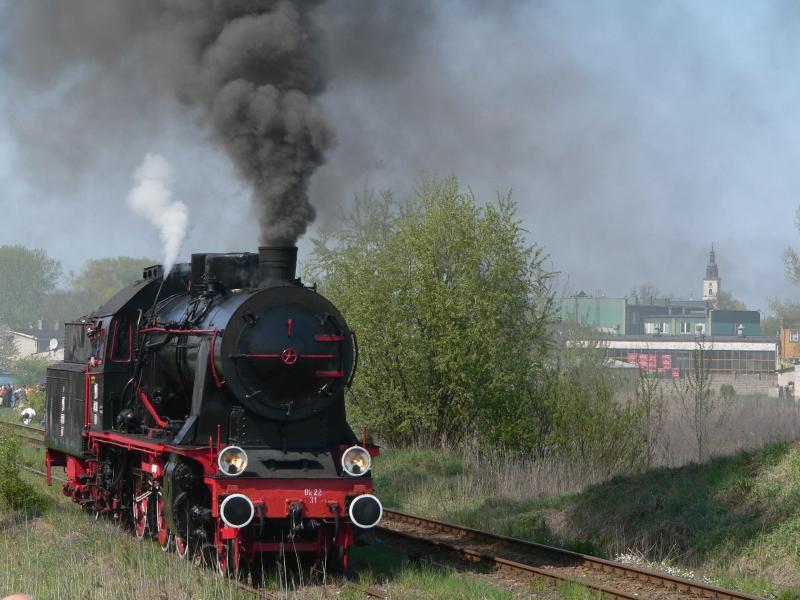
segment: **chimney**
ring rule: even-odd
[[[280,282],[295,283],[295,275],[297,255],[297,246],[267,246],[265,247],[259,247],[259,277],[261,285],[267,282]]]

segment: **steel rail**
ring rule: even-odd
[[[44,429],[11,422],[0,421],[0,428],[5,429],[12,432],[23,440],[33,445],[42,447],[44,444]]]
[[[764,600],[760,597],[737,591],[724,589],[711,585],[625,564],[538,543],[495,534],[384,508],[385,523],[381,527],[382,531],[415,541],[433,545],[462,555],[471,560],[482,561],[552,581],[569,581],[598,591],[609,597],[624,599],[642,598],[641,593],[629,593],[545,569],[446,541],[427,538],[387,527],[392,521],[452,535],[460,539],[479,541],[485,544],[514,549],[514,554],[551,558],[555,566],[566,568],[580,566],[603,574],[621,577],[644,584],[653,584],[667,591],[673,591],[695,597],[714,598],[721,600]]]
[[[7,421],[0,421],[0,425],[23,430],[29,431],[40,432],[44,435],[44,428]]]

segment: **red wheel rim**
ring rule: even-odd
[[[138,502],[134,502],[133,510],[134,524],[134,531],[137,538],[141,539],[144,537],[147,526],[147,517],[148,501],[146,497]]]
[[[176,548],[176,552],[178,556],[185,559],[188,555],[188,544],[184,537],[176,536],[175,539]]]
[[[217,545],[217,569],[219,574],[224,576],[228,574],[228,551],[227,544],[223,542]]]
[[[157,502],[156,519],[157,537],[162,549],[167,549],[169,545],[169,532],[167,528],[166,523],[163,517],[164,504],[162,495],[159,493]]]

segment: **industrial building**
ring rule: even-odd
[[[778,338],[767,336],[744,337],[736,336],[708,336],[692,339],[667,336],[662,337],[648,336],[606,336],[594,342],[600,347],[606,349],[607,357],[614,360],[636,365],[644,370],[660,374],[666,377],[677,378],[694,368],[696,361],[701,360],[710,372],[735,376],[748,374],[765,375],[775,373],[779,348]]]
[[[676,300],[669,298],[640,298],[635,296],[619,298],[595,297],[583,293],[559,299],[557,307],[561,322],[578,324],[592,331],[592,342],[605,349],[612,364],[632,364],[665,377],[678,378],[686,374],[693,366],[701,353],[706,366],[714,373],[736,376],[747,374],[761,376],[775,373],[780,350],[779,337],[760,336],[760,312],[747,310],[730,310],[716,307],[721,283],[713,245],[702,283],[702,300]],[[800,355],[800,327],[796,332],[798,357]]]

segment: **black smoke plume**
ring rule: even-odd
[[[231,159],[239,175],[251,185],[263,244],[293,244],[316,216],[308,197],[309,177],[323,161],[334,137],[316,99],[324,88],[316,34],[311,15],[320,2],[277,0],[84,0],[27,0],[9,3],[4,14],[8,38],[2,59],[14,84],[39,93],[41,106],[12,105],[12,120],[21,141],[49,145],[52,152],[80,170],[80,162],[96,152],[97,131],[141,133],[141,129],[156,129],[175,102],[190,110]],[[53,115],[64,114],[58,128],[65,136],[43,130],[41,117],[53,122]],[[47,99],[57,98],[57,106],[47,106]]]

